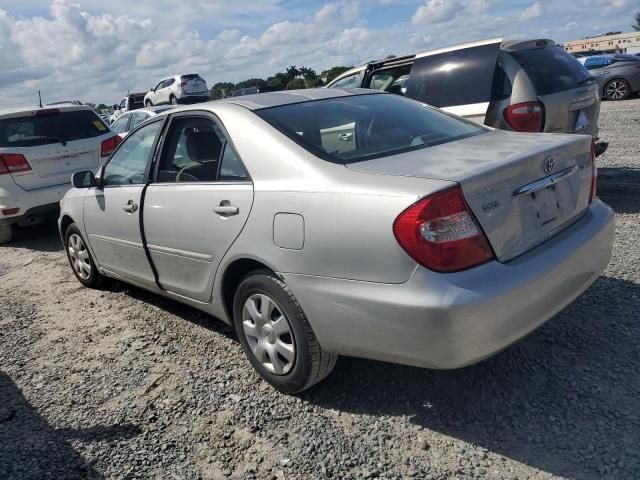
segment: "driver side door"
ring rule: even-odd
[[[111,157],[101,172],[98,187],[89,190],[84,200],[84,219],[88,240],[99,266],[112,276],[120,277],[133,283],[151,286],[155,285],[155,278],[144,250],[140,225],[140,215],[141,196],[148,177],[149,166],[164,119],[159,119],[130,133]]]

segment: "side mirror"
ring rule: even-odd
[[[71,178],[73,187],[80,189],[96,187],[99,185],[93,172],[89,171],[81,171],[73,174]]]

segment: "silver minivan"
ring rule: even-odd
[[[597,85],[591,74],[570,55],[549,39],[518,41],[506,41],[496,38],[458,45],[370,63],[347,71],[329,84],[328,88],[371,88],[399,94],[430,104],[479,123],[500,129],[529,132],[581,133],[597,137],[600,102]]]

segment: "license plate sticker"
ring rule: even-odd
[[[583,130],[590,126],[589,120],[585,114],[581,109],[578,113],[574,130],[576,132]]]

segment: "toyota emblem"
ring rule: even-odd
[[[548,174],[552,173],[555,167],[555,162],[554,158],[549,156],[544,160],[543,167],[543,171],[547,174]]]

